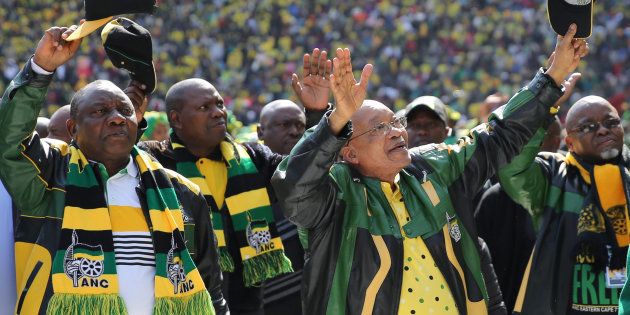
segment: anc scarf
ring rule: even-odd
[[[177,172],[199,185],[210,207],[213,226],[218,241],[221,270],[228,272],[234,272],[234,262],[228,250],[225,235],[225,228],[232,229],[235,233],[235,242],[238,247],[243,267],[243,277],[245,286],[249,287],[283,273],[293,272],[290,260],[285,256],[282,241],[277,232],[273,213],[265,183],[258,174],[258,170],[246,151],[244,147],[227,138],[220,143],[220,151],[225,163],[223,167],[227,167],[227,183],[218,183],[226,186],[225,200],[221,209],[219,209],[203,176],[197,166],[198,158],[191,154],[180,142],[175,134],[171,132],[171,142],[175,155]],[[231,224],[227,225],[223,223],[222,213],[229,214]],[[221,180],[216,177],[212,180]]]
[[[620,269],[625,266],[627,250],[630,243],[630,237],[628,233],[628,194],[623,166],[616,164],[593,165],[584,161],[570,152],[566,157],[566,163],[577,168],[582,178],[590,187],[589,191],[586,196],[578,216],[577,241],[574,250],[577,263],[590,263],[595,271],[601,271],[607,266],[613,269]]]
[[[65,203],[59,247],[54,257],[52,272],[53,295],[50,300],[46,314],[127,314],[124,302],[118,294],[118,283],[111,223],[103,186],[108,174],[101,163],[90,163],[77,147],[70,145],[70,158],[66,186]],[[174,189],[168,176],[160,164],[154,161],[144,152],[134,147],[131,153],[140,171],[140,181],[146,189],[146,203],[149,209],[148,222],[152,236],[155,255],[155,302],[153,314],[214,314],[212,303],[201,277],[186,247],[182,236],[183,222],[181,208]]]

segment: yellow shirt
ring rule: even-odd
[[[221,209],[224,202],[227,183],[227,169],[225,162],[212,160],[206,158],[202,158],[196,161],[197,168],[204,177],[209,190],[216,203],[218,208]]]
[[[394,192],[390,184],[381,182],[381,187],[395,214],[403,235],[404,258],[403,271],[403,277],[398,314],[458,314],[455,302],[444,278],[421,237],[408,238],[402,228],[410,219],[399,188],[394,184]]]

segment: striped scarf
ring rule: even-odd
[[[578,217],[577,236],[577,242],[573,250],[578,263],[590,263],[595,271],[603,270],[606,265],[612,269],[620,269],[624,267],[626,262],[626,255],[630,241],[628,233],[628,194],[624,178],[624,166],[616,164],[593,165],[582,160],[570,152],[566,157],[566,163],[577,168],[583,180],[591,187],[584,200]]]
[[[105,167],[101,164],[94,163],[90,164],[81,151],[74,146],[70,146],[70,158],[66,186],[65,203],[59,247],[54,257],[52,269],[52,283],[54,293],[50,300],[46,314],[126,314],[125,304],[119,294],[112,229],[108,206],[103,188],[108,177]],[[134,147],[131,154],[140,171],[140,180],[146,189],[146,203],[148,207],[149,226],[152,233],[156,269],[155,280],[155,302],[153,314],[214,314],[212,303],[201,277],[186,247],[182,235],[183,223],[182,212],[173,186],[161,165],[153,160],[144,152]]]
[[[243,277],[245,286],[249,287],[276,276],[285,273],[293,272],[290,260],[285,256],[282,241],[277,232],[273,213],[265,183],[258,174],[258,170],[243,146],[235,143],[230,139],[220,142],[220,151],[225,162],[221,167],[227,167],[227,183],[217,183],[226,187],[225,200],[220,210],[206,182],[196,163],[198,158],[191,154],[180,142],[174,133],[171,133],[171,141],[177,162],[176,167],[177,172],[199,185],[210,207],[213,226],[218,241],[221,270],[228,272],[234,272],[234,262],[227,247],[224,229],[228,228],[233,230],[236,236],[234,241],[238,246],[243,267]],[[226,227],[222,218],[222,213],[229,213],[231,225]],[[216,177],[212,180],[221,180]]]

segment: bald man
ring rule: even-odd
[[[282,99],[273,101],[264,106],[260,115],[260,123],[257,129],[258,138],[264,142],[273,152],[285,155],[289,154],[292,149],[304,133],[306,124],[306,117],[303,110],[296,104],[290,100]]]
[[[48,135],[48,129],[50,121],[50,119],[45,117],[37,117],[36,125],[35,126],[35,130],[41,138],[46,138]]]
[[[549,110],[562,93],[558,86],[577,64],[581,53],[578,47],[571,47],[571,35],[558,42],[554,61],[545,75],[541,70],[530,84],[515,95],[504,108],[501,120],[475,128],[470,137],[460,139],[459,145],[432,144],[409,149],[405,117],[398,117],[384,104],[374,101],[364,101],[372,68],[369,64],[364,67],[359,82],[355,81],[349,49],[337,49],[331,82],[336,107],[323,118],[314,130],[310,130],[277,169],[272,182],[286,215],[303,231],[303,243],[308,247],[309,257],[304,268],[302,293],[304,310],[313,314],[488,314],[487,293],[481,270],[477,237],[473,224],[469,201],[489,177],[515,157],[538,129],[553,118]]]
[[[532,215],[534,225],[538,233],[532,256],[526,270],[514,310],[526,314],[616,314],[621,287],[625,281],[626,254],[628,246],[627,218],[630,153],[623,143],[624,131],[618,114],[614,107],[602,97],[590,95],[579,100],[567,112],[565,142],[569,151],[566,156],[552,153],[536,153],[541,142],[542,132],[524,150],[524,154],[500,172],[501,184],[510,197],[527,209]],[[619,272],[607,272],[607,270],[624,270]]]
[[[61,107],[51,116],[49,125],[48,126],[48,138],[53,139],[60,140],[69,144],[72,138],[70,134],[66,125],[67,120],[71,118],[70,113],[70,105],[66,105]]]

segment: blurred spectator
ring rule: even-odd
[[[72,138],[70,134],[66,125],[67,120],[70,118],[70,105],[64,105],[54,112],[50,119],[50,122],[48,126],[48,138],[59,140],[69,143]]]
[[[40,137],[41,138],[46,138],[48,135],[48,128],[50,121],[48,118],[44,117],[38,117],[37,120],[36,127],[35,125],[35,130]]]
[[[260,123],[258,129],[258,138],[264,142],[273,152],[285,155],[289,154],[291,150],[302,136],[305,130],[306,122],[306,118],[303,110],[296,104],[289,100],[275,100],[264,106],[260,116]]]
[[[167,116],[165,112],[150,111],[145,113],[144,117],[147,122],[147,128],[141,138],[141,142],[142,141],[152,140],[161,141],[165,140],[169,138],[169,125]]]

